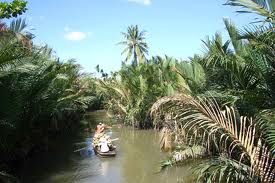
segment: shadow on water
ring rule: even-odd
[[[150,130],[136,130],[131,128],[115,126],[109,133],[112,138],[119,138],[119,140],[114,143],[118,148],[118,153],[116,157],[112,158],[99,158],[91,151],[86,150],[75,153],[73,153],[74,147],[70,141],[62,144],[57,152],[47,153],[42,155],[34,159],[25,166],[23,173],[23,182],[26,183],[86,183],[96,182],[109,183],[162,183],[193,182],[191,173],[188,166],[170,168],[160,173],[155,173],[158,171],[160,161],[164,159],[167,155],[166,153],[162,153],[159,149],[157,132]],[[110,120],[104,111],[96,111],[98,112],[86,113],[85,118],[91,123],[90,127],[93,128],[95,124],[101,122],[110,123]]]

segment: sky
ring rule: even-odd
[[[120,69],[121,62],[126,57],[121,55],[123,47],[116,44],[123,39],[121,32],[126,32],[127,27],[131,25],[138,25],[140,29],[147,31],[146,40],[149,45],[149,57],[157,55],[163,56],[165,55],[172,56],[178,59],[186,59],[196,53],[202,53],[203,49],[201,40],[205,38],[207,35],[212,36],[218,31],[227,36],[223,22],[223,18],[230,18],[237,26],[242,27],[253,21],[252,14],[239,14],[235,12],[238,8],[223,5],[226,0],[200,0],[196,1],[176,0],[28,0],[28,10],[22,17],[26,18],[28,23],[33,30],[31,32],[36,35],[34,42],[40,45],[47,44],[54,49],[57,55],[64,61],[70,58],[76,59],[79,64],[81,64],[85,72],[95,72],[95,67],[99,64],[101,68],[108,72]]]

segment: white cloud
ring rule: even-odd
[[[152,2],[152,0],[128,0],[128,1],[137,3],[145,5],[150,5]]]
[[[82,32],[69,32],[65,34],[65,39],[72,41],[79,41],[85,39],[87,37],[86,33]]]

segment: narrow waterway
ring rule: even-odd
[[[33,161],[26,169],[22,178],[24,182],[41,183],[114,183],[173,183],[182,182],[187,183],[192,182],[192,175],[190,169],[191,164],[181,167],[177,167],[169,168],[161,172],[158,172],[160,163],[167,155],[159,150],[158,139],[158,133],[152,130],[135,130],[131,128],[115,125],[108,133],[113,138],[119,138],[119,140],[114,142],[117,147],[117,156],[113,158],[99,158],[91,152],[88,156],[84,151],[74,153],[75,146],[66,146],[69,148],[63,148],[62,151],[55,152],[54,154],[43,156]],[[95,124],[101,122],[109,123],[110,120],[104,111],[96,111],[98,112],[87,113],[85,117],[90,124]]]

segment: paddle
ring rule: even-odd
[[[115,141],[119,140],[119,138],[114,138],[116,139],[111,139],[112,142]]]
[[[88,146],[80,149],[78,149],[72,152],[79,152],[80,151],[88,148]]]

